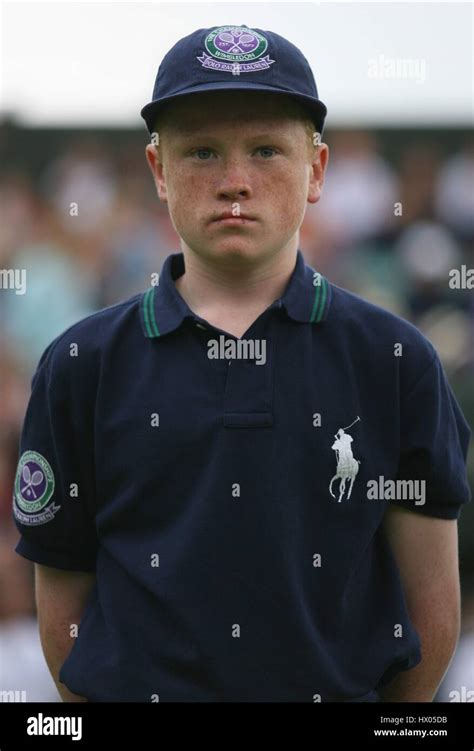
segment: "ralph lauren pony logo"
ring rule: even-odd
[[[329,491],[332,497],[335,498],[332,488],[333,483],[336,479],[340,481],[338,502],[341,502],[346,488],[346,481],[349,479],[350,483],[346,499],[350,498],[353,485],[359,470],[360,461],[356,460],[353,455],[351,444],[353,440],[352,436],[345,432],[355,424],[360,421],[360,417],[358,416],[349,426],[339,429],[334,437],[336,439],[331,447],[336,453],[337,465],[336,474],[332,477],[329,487]]]

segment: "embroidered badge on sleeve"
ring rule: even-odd
[[[51,521],[60,507],[53,502],[47,506],[53,494],[55,486],[55,478],[51,467],[47,460],[42,455],[35,451],[25,451],[19,461],[16,474],[14,489],[14,514],[19,522],[26,525],[39,525]]]

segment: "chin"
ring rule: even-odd
[[[225,259],[229,261],[242,262],[247,262],[259,258],[266,252],[256,245],[248,242],[242,243],[230,243],[221,243],[218,247],[214,248],[210,251],[210,256],[216,259]]]

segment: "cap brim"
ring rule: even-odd
[[[238,81],[229,81],[227,82],[202,84],[185,89],[178,93],[170,96],[162,98],[158,101],[153,101],[144,106],[140,113],[142,117],[145,121],[150,135],[153,131],[155,119],[159,111],[168,103],[179,98],[208,91],[221,91],[230,90],[243,91],[247,90],[268,92],[286,96],[295,99],[308,109],[314,120],[317,127],[318,132],[322,133],[324,125],[324,120],[327,113],[327,109],[325,105],[321,100],[268,85],[260,84],[245,83]]]

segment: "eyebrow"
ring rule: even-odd
[[[212,141],[219,143],[222,139],[203,129],[199,130],[200,129],[184,128],[174,129],[174,133],[186,140],[193,139]],[[273,133],[270,133],[266,131],[245,137],[245,142],[249,143],[257,141],[271,141],[277,139],[282,140],[292,138],[289,134],[282,133],[280,130]]]

